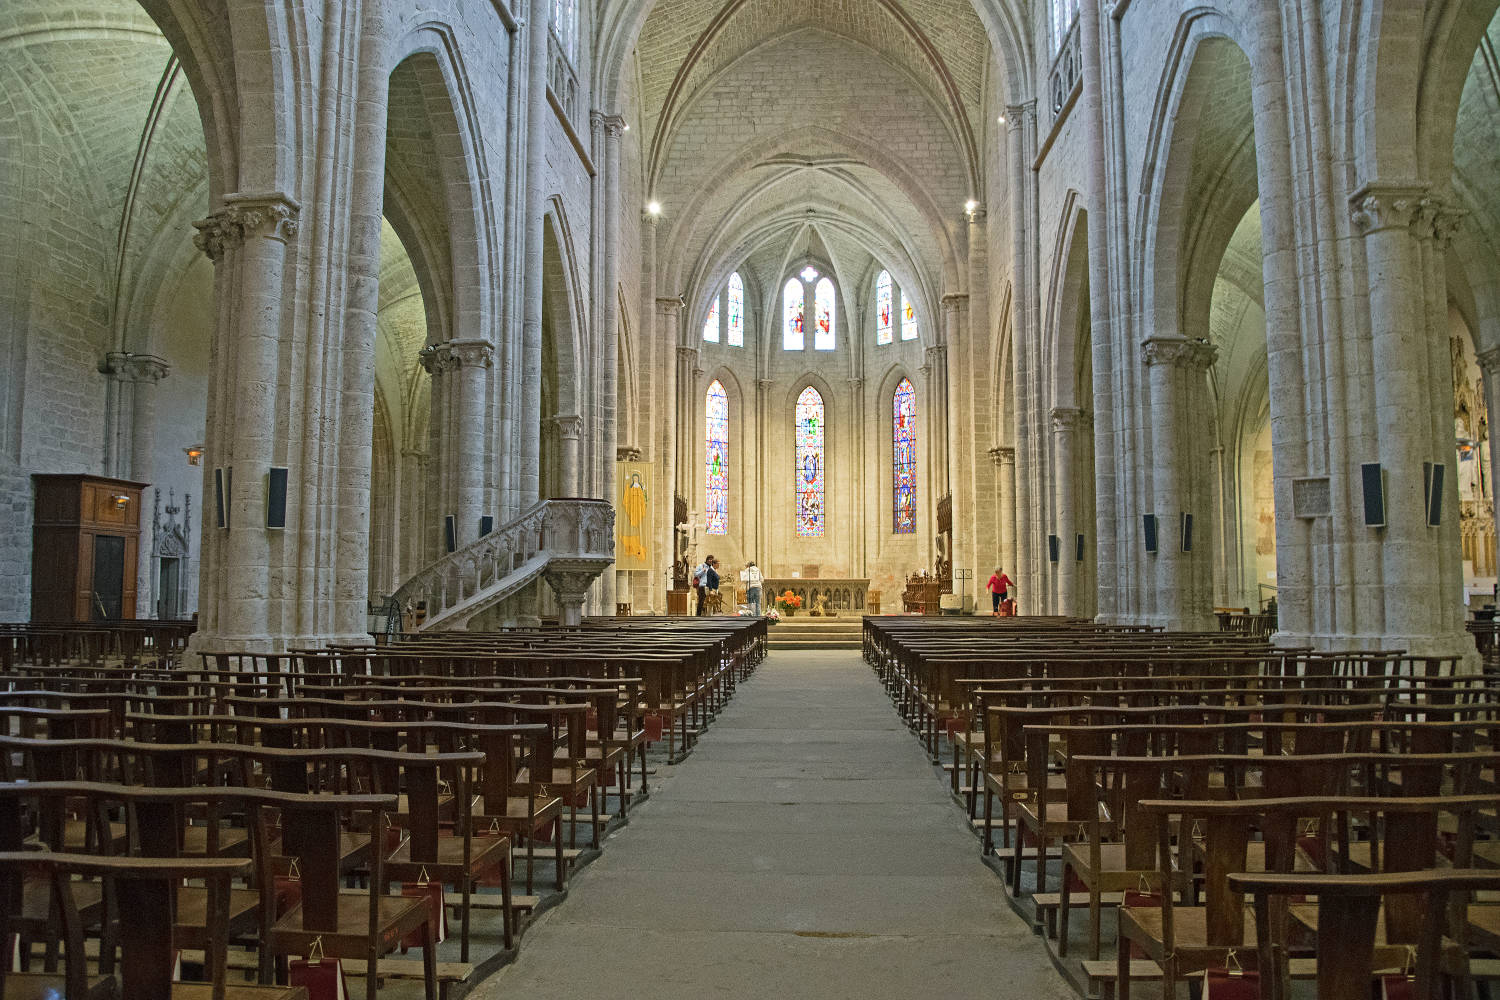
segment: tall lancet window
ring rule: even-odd
[[[918,338],[918,323],[913,303],[903,288],[901,295],[902,312],[901,327],[901,340],[910,341]]]
[[[836,345],[835,316],[836,310],[834,286],[829,278],[825,277],[818,280],[815,286],[814,296],[816,309],[815,350],[834,350]]]
[[[706,342],[718,343],[720,339],[720,328],[719,301],[717,297],[712,301],[703,329],[702,339]]]
[[[893,342],[893,303],[892,280],[888,271],[882,270],[878,275],[875,288],[876,293],[877,345],[886,345]]]
[[[917,480],[916,451],[916,396],[914,387],[909,379],[903,378],[896,387],[893,398],[893,534],[914,534],[916,530],[916,502]]]
[[[709,386],[705,399],[706,429],[706,480],[705,501],[708,535],[726,535],[728,531],[728,497],[729,491],[728,460],[729,412],[725,389],[719,380],[715,380]]]
[[[795,449],[797,514],[796,528],[798,536],[820,536],[824,535],[826,486],[825,471],[825,409],[823,399],[815,388],[808,386],[799,396],[796,406],[796,445]]]
[[[738,272],[733,272],[729,280],[727,291],[727,344],[731,346],[743,346],[744,310],[744,283]]]
[[[794,277],[788,281],[784,287],[784,350],[802,350],[805,344],[804,333],[805,292],[803,283]]]

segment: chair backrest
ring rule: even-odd
[[[87,996],[88,963],[83,940],[83,929],[73,895],[78,883],[74,877],[102,879],[124,917],[119,921],[118,938],[121,951],[121,995],[136,1000],[171,1000],[174,959],[173,935],[176,888],[185,879],[204,879],[209,892],[207,956],[214,1000],[225,997],[230,881],[248,873],[249,859],[214,859],[185,861],[173,858],[114,858],[90,855],[0,851],[0,940],[8,939],[8,924],[17,912],[27,871],[45,873],[61,924],[61,935],[65,943],[65,996]],[[4,995],[5,965],[0,963],[0,995]]]
[[[1395,874],[1320,875],[1274,873],[1230,874],[1229,885],[1234,892],[1254,895],[1263,991],[1274,977],[1278,997],[1291,995],[1286,941],[1281,938],[1283,926],[1271,917],[1273,905],[1292,895],[1314,894],[1318,897],[1317,950],[1317,994],[1320,1000],[1367,1000],[1375,974],[1376,931],[1383,902],[1389,916],[1392,900],[1401,899],[1427,915],[1415,940],[1387,939],[1415,947],[1413,999],[1438,1000],[1444,995],[1441,973],[1445,934],[1462,941],[1462,932],[1455,933],[1452,897],[1465,898],[1476,891],[1500,891],[1500,872],[1492,870],[1431,869]]]

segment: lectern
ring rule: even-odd
[[[135,617],[142,491],[147,484],[77,474],[71,475],[34,475],[34,514],[32,574],[32,621],[88,621]]]

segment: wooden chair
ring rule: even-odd
[[[387,884],[383,851],[372,851],[369,889],[365,894],[343,892],[339,882],[343,822],[361,819],[373,830],[384,829],[385,816],[397,808],[396,795],[347,794],[304,797],[281,809],[283,854],[297,859],[301,875],[301,900],[271,925],[265,943],[266,950],[280,961],[289,956],[307,956],[317,951],[330,958],[363,960],[366,968],[366,1000],[376,1000],[379,979],[378,960],[396,950],[409,933],[420,931],[422,939],[425,1000],[438,1000],[436,972],[436,930],[431,923],[425,898],[387,896],[381,890]]]
[[[1500,890],[1500,873],[1468,868],[1356,875],[1317,875],[1273,873],[1232,873],[1227,878],[1232,891],[1253,894],[1262,998],[1284,1000],[1291,995],[1288,956],[1292,946],[1275,917],[1275,904],[1290,896],[1317,895],[1317,995],[1320,1000],[1368,1000],[1378,968],[1389,965],[1377,958],[1378,944],[1403,943],[1414,949],[1413,961],[1395,967],[1402,972],[1409,963],[1415,981],[1411,995],[1418,1000],[1440,1000],[1447,995],[1444,989],[1445,970],[1457,948],[1461,975],[1465,957],[1461,950],[1462,921],[1453,921],[1454,897]],[[1399,900],[1402,906],[1423,919],[1398,931],[1391,904]]]
[[[7,972],[0,963],[0,995],[12,1000],[38,1000],[61,996],[86,1000],[115,997],[117,988],[112,974],[90,975],[84,943],[84,926],[74,901],[80,886],[100,881],[126,917],[119,922],[118,943],[121,951],[119,995],[134,1000],[307,1000],[303,988],[230,985],[226,983],[230,880],[249,874],[249,859],[118,858],[45,852],[4,852],[0,854],[0,940],[8,940],[9,923],[26,869],[44,874],[59,914],[66,955],[64,974]],[[184,945],[174,932],[175,898],[183,880],[204,880],[208,904],[207,963],[210,983],[172,983],[175,952]]]
[[[1135,943],[1162,971],[1162,997],[1174,998],[1178,980],[1209,968],[1225,966],[1232,954],[1249,955],[1258,947],[1255,927],[1246,928],[1243,894],[1229,885],[1228,875],[1246,872],[1249,845],[1262,838],[1266,872],[1292,875],[1299,855],[1297,841],[1311,819],[1328,842],[1322,852],[1327,866],[1344,865],[1352,843],[1350,816],[1366,816],[1368,830],[1386,832],[1379,850],[1371,850],[1373,870],[1424,870],[1434,864],[1439,813],[1455,814],[1459,828],[1471,837],[1475,815],[1495,802],[1491,796],[1448,796],[1441,798],[1384,798],[1348,797],[1223,800],[1145,800],[1138,807],[1155,818],[1157,829],[1157,886],[1169,886],[1176,871],[1186,868],[1195,848],[1203,859],[1204,906],[1184,906],[1162,891],[1160,906],[1121,907],[1117,956],[1117,997],[1130,1000],[1130,943]],[[1316,904],[1298,904],[1302,921],[1316,927]],[[1276,918],[1284,922],[1294,913],[1287,907]],[[1172,850],[1175,827],[1178,850]],[[1296,878],[1315,873],[1296,872]],[[1201,846],[1192,843],[1201,834]],[[1459,864],[1467,860],[1460,851]]]

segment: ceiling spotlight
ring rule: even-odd
[[[661,204],[657,200],[653,200],[647,203],[646,209],[649,215],[656,217],[660,216],[662,209]]]
[[[964,209],[966,213],[971,214],[978,208],[978,202],[972,199],[970,199],[965,202]]]
[[[623,131],[626,132],[630,131],[630,126],[628,122],[623,125]]]
[[[1005,124],[1007,120],[1005,116],[1002,115],[997,118],[998,123]]]

